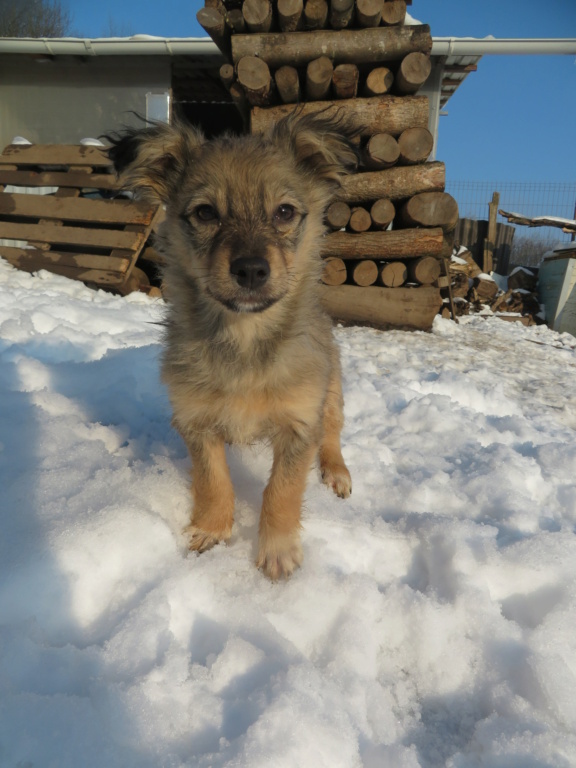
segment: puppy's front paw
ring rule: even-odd
[[[349,471],[343,463],[326,463],[321,466],[321,471],[322,481],[333,490],[335,494],[341,498],[347,498],[351,495],[352,489],[351,476]]]
[[[231,534],[219,536],[201,529],[191,524],[184,529],[184,534],[188,542],[188,550],[195,551],[201,553],[210,549],[221,541],[226,541]]]
[[[257,567],[262,569],[265,575],[273,581],[283,578],[288,578],[293,572],[302,563],[303,555],[298,531],[291,534],[277,534],[262,536],[260,540],[259,555],[257,561]]]

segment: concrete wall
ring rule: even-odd
[[[0,151],[17,135],[23,136],[33,143],[77,143],[86,136],[96,138],[101,134],[125,125],[135,125],[139,122],[132,112],[147,116],[147,94],[170,93],[171,71],[169,57],[108,56],[104,57],[38,57],[9,55],[0,57]]]

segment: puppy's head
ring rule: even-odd
[[[276,124],[268,135],[224,137],[207,142],[197,129],[181,124],[171,126],[159,125],[139,131],[130,131],[114,141],[110,154],[125,186],[165,204],[167,215],[163,233],[165,254],[170,266],[194,280],[208,300],[233,312],[261,312],[293,293],[307,276],[317,277],[319,267],[318,240],[323,231],[323,213],[339,182],[340,176],[356,167],[357,155],[352,140],[356,132],[344,121],[322,115],[288,116]]]

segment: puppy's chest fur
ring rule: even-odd
[[[319,343],[315,333],[291,329],[272,338],[243,338],[241,334],[209,339],[183,339],[181,329],[173,328],[170,332],[163,367],[165,380],[169,382],[175,420],[183,433],[214,432],[230,443],[246,443],[271,437],[281,429],[288,428],[303,434],[317,428],[331,373],[333,348],[331,344]]]

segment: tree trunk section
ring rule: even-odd
[[[243,87],[249,102],[254,106],[263,106],[271,102],[273,95],[273,83],[269,69],[266,63],[255,57],[247,56],[239,61],[237,67],[237,79],[239,84]]]
[[[333,29],[338,30],[344,29],[351,25],[354,17],[354,11],[355,5],[354,0],[331,0],[330,9],[330,24]]]
[[[226,24],[225,17],[218,9],[206,7],[200,9],[196,15],[196,19],[227,59],[231,56],[230,46],[230,32]]]
[[[413,94],[420,88],[429,77],[431,70],[431,64],[429,55],[416,51],[408,54],[402,61],[396,73],[395,80],[395,89],[402,94]]]
[[[382,230],[386,229],[393,220],[396,214],[394,205],[388,198],[382,198],[375,201],[370,210],[372,224],[375,229]]]
[[[359,233],[365,232],[369,230],[372,224],[372,220],[369,212],[364,207],[356,207],[352,209],[349,224],[349,228],[352,232]]]
[[[328,115],[331,108],[333,114],[337,114],[357,124],[369,136],[375,133],[390,133],[396,136],[400,134],[407,128],[414,126],[426,127],[428,123],[428,98],[424,96],[409,96],[405,97],[383,96],[381,97],[352,99],[339,102],[323,101],[302,104],[299,108],[299,115],[306,115],[326,110]],[[281,105],[264,110],[257,108],[252,111],[251,122],[251,133],[264,132],[283,117],[293,112],[295,107],[288,105]]]
[[[417,230],[394,230],[379,232],[367,232],[360,234],[356,234],[344,232],[335,232],[325,235],[322,246],[322,257],[336,257],[346,259],[372,259],[388,261],[400,259],[412,259],[424,256],[440,256],[443,241],[441,228]]]
[[[370,97],[381,96],[389,92],[394,82],[394,76],[391,70],[386,67],[377,67],[370,71],[366,79],[363,91],[365,96]]]
[[[328,98],[332,81],[333,71],[333,66],[331,61],[327,56],[323,56],[310,62],[307,67],[306,72],[306,96],[309,101],[319,101]]]
[[[371,27],[378,27],[381,21],[384,2],[383,0],[356,0],[356,15],[358,26],[366,28]]]
[[[404,22],[406,14],[406,7],[407,5],[406,0],[385,0],[382,12],[382,23],[386,25],[396,25],[401,24]]]
[[[249,55],[257,56],[273,68],[288,64],[294,66],[304,66],[310,61],[323,55],[328,56],[335,65],[340,63],[371,64],[390,61],[396,61],[412,52],[430,53],[432,45],[429,25],[411,25],[397,28],[382,28],[351,30],[317,30],[313,35],[306,31],[296,32],[289,35],[282,33],[242,35],[234,35],[231,41],[233,62],[237,63],[243,57]]]
[[[432,152],[434,143],[433,134],[425,127],[410,127],[403,131],[398,138],[398,142],[400,150],[400,154],[399,163],[406,165],[412,165],[426,161]]]
[[[386,287],[398,287],[404,284],[407,280],[408,272],[406,265],[402,262],[396,261],[384,264],[380,269],[379,278],[379,282]]]
[[[430,330],[435,316],[442,305],[442,299],[438,289],[425,286],[414,288],[385,288],[374,286],[363,288],[348,285],[320,287],[321,302],[326,311],[337,320],[357,322],[368,322],[381,327],[395,327],[424,330]]]
[[[300,102],[300,85],[298,72],[294,67],[284,66],[277,70],[274,77],[277,89],[282,102],[288,104]]]
[[[436,191],[443,192],[445,183],[445,167],[443,162],[433,162],[411,166],[396,166],[387,170],[368,172],[346,176],[342,179],[340,188],[336,194],[337,199],[347,202],[354,202],[361,203],[387,197],[391,201],[411,197],[422,192]]]
[[[443,192],[428,192],[417,194],[405,202],[399,209],[397,220],[404,227],[441,227],[444,232],[452,232],[459,222],[459,215],[457,202],[450,194]]]
[[[351,266],[350,276],[354,284],[360,286],[364,287],[372,285],[378,280],[378,268],[375,262],[370,260],[362,260]]]
[[[320,30],[326,27],[328,16],[328,3],[324,0],[306,0],[304,7],[303,19],[304,27],[308,30]]]
[[[349,222],[351,215],[351,209],[345,202],[336,201],[329,206],[326,213],[326,222],[329,227],[334,230],[337,230],[346,228]]]
[[[371,170],[380,170],[395,165],[399,158],[400,154],[398,143],[392,135],[385,133],[379,133],[370,138],[364,150],[364,163],[365,167]]]
[[[352,99],[356,98],[357,94],[359,78],[359,72],[358,67],[354,64],[340,64],[334,68],[332,84],[334,98],[339,99]]]
[[[272,23],[272,6],[269,0],[245,0],[242,6],[242,12],[246,25],[251,33],[269,33]],[[233,61],[237,64],[237,59]],[[251,52],[246,55],[250,55]]]
[[[277,9],[279,26],[281,31],[289,33],[294,32],[300,29],[303,10],[303,0],[278,0]]]
[[[411,280],[424,285],[429,285],[435,282],[441,274],[441,263],[439,259],[431,256],[426,256],[409,262],[408,268]]]
[[[322,281],[324,284],[333,286],[345,283],[347,279],[347,270],[345,262],[339,258],[328,258],[324,260],[323,269]]]

